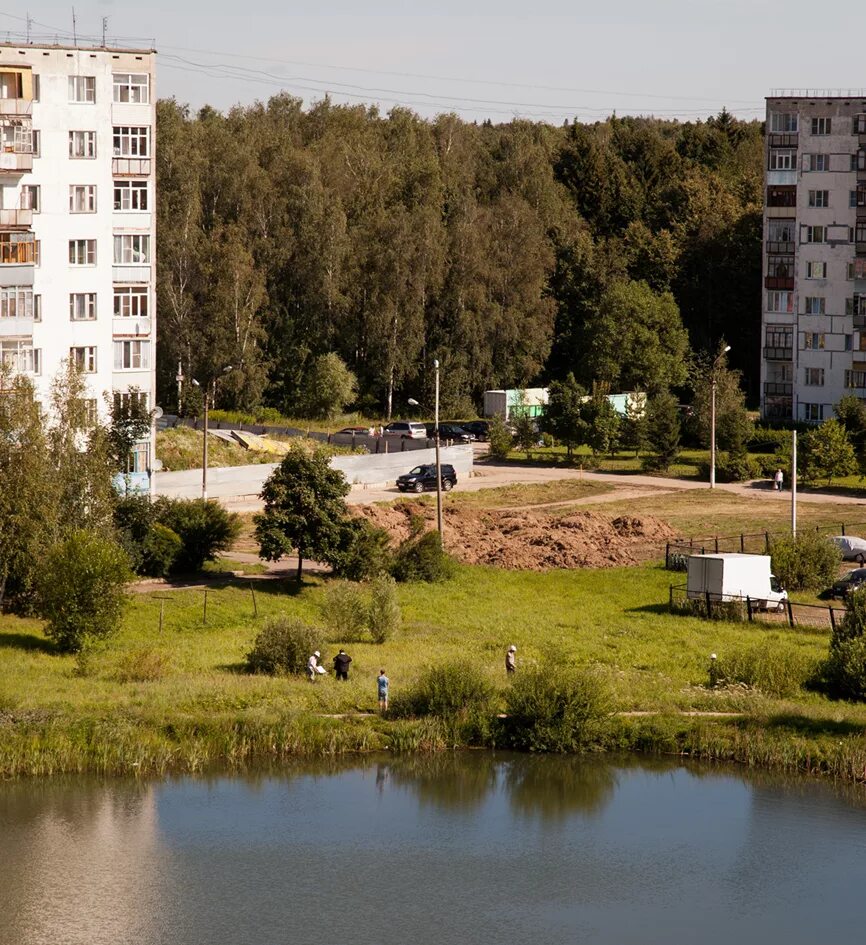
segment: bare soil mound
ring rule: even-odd
[[[444,511],[447,550],[462,563],[485,564],[513,570],[545,570],[557,568],[595,568],[630,565],[663,555],[665,541],[676,537],[676,532],[664,522],[652,517],[621,516],[613,518],[589,511],[578,511],[565,515],[552,515],[541,512],[494,510],[448,507]],[[379,505],[357,506],[355,511],[388,532],[396,544],[410,535],[412,517],[422,518],[427,528],[435,527],[435,508],[425,503],[409,501],[387,506]]]

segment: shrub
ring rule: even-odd
[[[605,731],[610,714],[611,701],[607,686],[596,670],[571,670],[555,667],[551,669],[530,668],[517,674],[507,694],[506,707],[506,730],[509,741],[514,748],[532,751],[569,752],[585,750],[598,743]]]
[[[179,535],[170,528],[155,521],[149,530],[141,547],[141,558],[138,570],[140,574],[152,577],[163,577],[167,575],[174,565],[183,550],[183,543]]]
[[[268,619],[255,639],[252,650],[246,656],[247,665],[250,672],[270,674],[301,674],[305,672],[310,655],[317,650],[322,650],[322,632],[317,628],[307,624],[298,619],[285,616],[278,616]]]
[[[391,703],[392,714],[405,717],[436,716],[445,719],[477,717],[491,713],[494,689],[488,679],[475,667],[464,662],[456,662],[428,668],[422,674],[415,684],[406,690]]]
[[[91,531],[77,529],[65,540],[52,546],[43,560],[38,592],[40,611],[47,622],[46,633],[63,650],[75,652],[89,641],[106,637],[118,631],[126,603],[124,587],[132,576],[127,555],[117,543]]]
[[[358,586],[347,582],[338,582],[329,585],[325,592],[321,607],[323,621],[331,639],[346,641],[360,640],[367,628],[368,608],[364,593]]]
[[[414,582],[418,581],[435,582],[443,581],[452,577],[455,571],[454,561],[444,550],[438,531],[429,531],[416,538],[410,538],[403,542],[397,550],[392,568],[392,576],[399,582]]]
[[[206,561],[214,561],[220,552],[228,550],[240,531],[240,521],[236,514],[230,513],[214,500],[193,499],[189,500],[160,498],[154,504],[156,521],[177,533],[183,545],[174,563],[173,571],[182,573],[199,571]]]
[[[402,615],[399,603],[394,579],[383,574],[372,583],[370,591],[370,601],[367,613],[367,624],[373,642],[379,644],[386,642],[398,633],[402,624]]]
[[[117,680],[122,683],[135,682],[147,682],[158,681],[166,675],[169,665],[168,655],[160,651],[148,648],[144,648],[128,652],[120,659],[114,675]]]
[[[784,587],[790,590],[814,590],[825,587],[834,581],[840,559],[840,551],[834,544],[814,532],[807,531],[799,533],[795,538],[791,536],[782,536],[773,539],[771,545],[772,566],[773,572]]]
[[[729,453],[717,454],[716,467],[716,479],[720,482],[743,482],[759,478],[762,474],[762,466],[758,461],[744,452],[731,452]],[[704,479],[709,480],[710,465],[708,461],[701,461],[698,465],[699,475]]]
[[[794,696],[814,674],[816,667],[815,662],[800,652],[780,646],[778,642],[766,641],[755,645],[738,648],[720,658],[715,668],[715,674],[718,679],[730,683],[740,683],[768,694],[782,698]]]
[[[491,456],[496,459],[506,459],[511,451],[513,446],[513,438],[510,431],[501,417],[497,415],[492,418],[488,432],[489,450]]]
[[[828,658],[822,666],[821,677],[821,686],[830,696],[861,701],[866,699],[866,632],[866,593],[858,590],[849,599],[845,615],[837,624],[832,636]]]
[[[388,533],[365,519],[357,518],[349,518],[343,525],[338,548],[328,558],[336,576],[353,581],[369,580],[387,572],[391,565],[392,555]]]

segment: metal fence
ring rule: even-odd
[[[692,555],[726,552],[733,552],[757,554],[768,554],[773,539],[787,533],[763,531],[752,533],[742,533],[731,535],[702,537],[670,541],[665,546],[665,566],[668,570],[681,571],[686,570],[688,558]],[[814,526],[816,533],[822,533],[859,536],[866,535],[866,523],[850,523],[843,522],[836,524]],[[813,526],[801,527],[799,531],[804,531]]]
[[[708,592],[696,598],[690,598],[687,593],[687,585],[670,585],[669,605],[672,612],[686,614],[712,619],[761,623],[792,628],[804,627],[835,630],[837,622],[843,618],[846,612],[845,606],[837,602],[825,605],[805,604],[787,600],[776,610],[763,610],[758,606],[758,602],[747,596],[724,595],[729,599],[721,600]]]

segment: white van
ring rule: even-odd
[[[749,598],[755,608],[769,610],[782,610],[788,598],[787,591],[780,587],[775,577],[771,572],[771,556],[736,553],[691,555],[688,560],[687,595],[689,599],[705,599],[708,593],[711,601],[728,601]]]

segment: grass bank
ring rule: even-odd
[[[598,748],[667,752],[862,779],[866,762],[866,706],[830,702],[801,688],[786,698],[742,686],[708,689],[708,656],[766,643],[802,664],[816,663],[826,652],[827,634],[817,631],[712,622],[667,614],[665,604],[672,576],[655,566],[597,571],[518,573],[463,566],[450,584],[402,586],[399,591],[406,626],[399,637],[383,645],[331,639],[324,654],[326,661],[342,643],[354,658],[350,683],[338,685],[331,675],[312,685],[301,679],[247,676],[243,659],[265,617],[284,612],[317,621],[325,580],[311,580],[303,586],[258,585],[227,584],[208,590],[206,613],[204,590],[161,591],[135,596],[121,633],[105,649],[77,658],[56,654],[37,620],[0,617],[0,776],[45,775],[64,772],[155,773],[241,767],[302,755],[326,755],[373,750],[409,751],[461,746],[465,737],[460,727],[433,719],[398,721],[375,714],[375,676],[386,667],[395,696],[412,684],[427,665],[462,659],[482,668],[496,688],[501,708],[507,684],[502,666],[506,645],[516,643],[520,665],[600,666],[613,692],[616,714]],[[487,745],[497,741],[495,724],[484,737]],[[734,713],[738,715],[688,716],[688,712]]]

